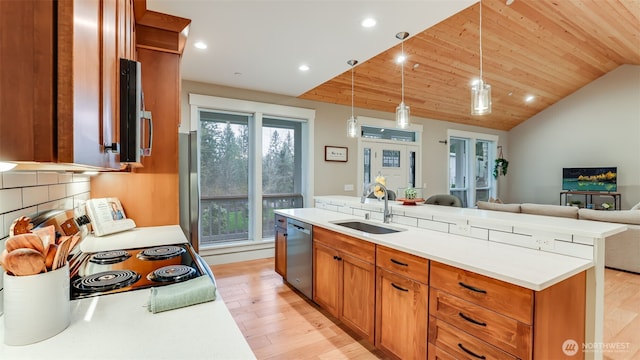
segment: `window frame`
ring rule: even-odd
[[[230,113],[248,114],[252,115],[249,125],[249,151],[253,160],[249,162],[249,197],[253,199],[250,203],[249,213],[257,219],[262,219],[262,138],[263,118],[276,119],[283,119],[300,122],[301,130],[300,164],[301,180],[301,192],[304,204],[312,204],[314,189],[314,138],[313,131],[316,110],[273,104],[189,93],[190,115],[190,131],[199,131],[200,126],[199,113],[200,109]],[[249,229],[249,240],[243,243],[237,242],[213,246],[213,248],[224,248],[255,245],[267,241],[272,247],[273,237],[263,238],[262,226],[252,223]]]

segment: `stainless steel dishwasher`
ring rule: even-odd
[[[287,261],[286,278],[287,282],[304,294],[310,299],[313,299],[313,268],[312,225],[289,218],[287,221]]]

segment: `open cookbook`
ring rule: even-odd
[[[86,209],[92,225],[95,236],[101,236],[115,233],[132,229],[136,227],[135,222],[131,219],[126,218],[124,210],[118,198],[110,198],[101,198],[91,199],[86,202]]]

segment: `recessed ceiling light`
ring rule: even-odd
[[[405,59],[406,61],[406,56],[404,55],[399,55],[396,60],[396,62],[400,64],[400,63],[404,63]]]
[[[308,71],[310,69],[308,65],[303,65],[305,64],[301,65],[300,65],[298,69],[301,71]]]
[[[361,23],[362,27],[369,28],[374,27],[376,24],[377,23],[375,19],[371,18],[365,18]]]
[[[194,43],[194,47],[198,48],[199,49],[205,49],[207,48],[207,44],[201,41],[197,41],[199,42]]]
[[[533,101],[536,98],[532,95],[528,95],[525,99],[525,102],[529,103]]]

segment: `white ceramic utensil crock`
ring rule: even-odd
[[[35,343],[51,337],[61,332],[70,324],[70,295],[69,268],[67,263],[65,266],[50,272],[27,276],[14,276],[4,272],[4,342],[8,345],[25,345]]]

